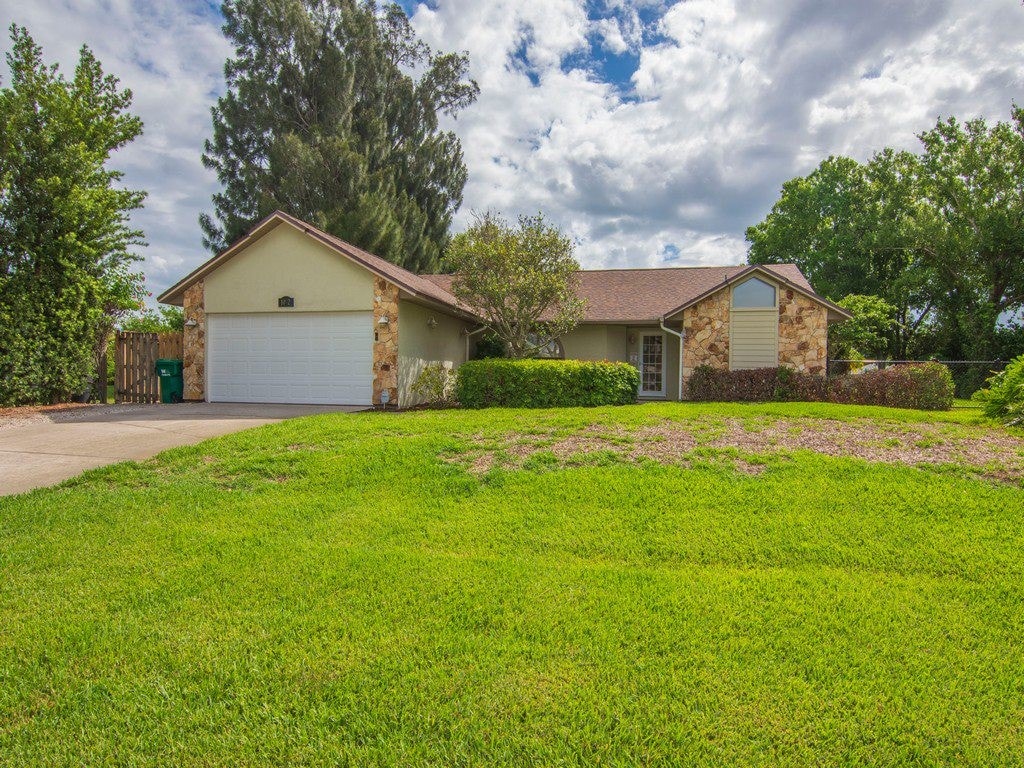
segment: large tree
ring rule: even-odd
[[[575,290],[579,266],[573,255],[574,246],[571,240],[541,216],[521,216],[515,226],[495,213],[479,214],[471,227],[454,237],[446,259],[446,267],[454,273],[453,290],[457,297],[479,312],[487,329],[503,342],[510,356],[516,358],[536,356],[579,323],[585,307]]]
[[[436,269],[447,242],[451,218],[461,203],[466,174],[461,147],[454,133],[439,129],[439,114],[454,115],[474,101],[479,89],[466,75],[468,62],[466,55],[433,52],[417,38],[403,10],[395,4],[379,7],[370,0],[229,0],[223,4],[224,32],[236,49],[225,67],[228,90],[213,109],[213,136],[205,146],[204,164],[215,171],[223,187],[213,198],[215,215],[200,218],[207,246],[216,252],[245,233],[257,220],[279,208],[407,268],[419,271]]]
[[[916,227],[911,214],[917,197],[914,156],[885,150],[867,165],[845,157],[829,157],[807,177],[800,177],[784,183],[781,196],[763,222],[747,230],[750,263],[796,263],[820,293],[836,301],[847,295],[877,295],[896,308],[897,322],[887,333],[886,355],[904,357],[923,324],[934,311],[928,289],[929,275],[913,245]]]
[[[1024,305],[1024,110],[1014,108],[1011,122],[999,122],[990,127],[982,118],[962,124],[952,117],[919,136],[924,146],[920,161],[924,205],[919,208],[922,232],[918,246],[934,277],[939,318],[941,353],[946,356],[988,359],[1001,351],[998,339],[1000,319],[1018,313]]]
[[[81,393],[95,372],[96,352],[102,348],[117,316],[129,309],[137,309],[144,294],[140,275],[130,270],[137,257],[130,249],[142,243],[140,232],[129,225],[129,212],[140,207],[145,194],[120,187],[121,173],[107,167],[111,154],[141,134],[142,122],[130,113],[131,91],[119,89],[118,79],[103,73],[101,65],[87,47],[83,47],[72,79],[65,78],[55,65],[45,65],[41,52],[25,28],[11,25],[12,50],[7,55],[11,84],[0,92],[0,403],[53,402]]]
[[[1000,321],[1024,307],[1024,111],[1014,108],[1012,122],[989,126],[981,119],[963,125],[952,119],[938,122],[934,129],[921,134],[922,150],[919,154],[884,149],[864,165],[848,158],[828,158],[811,175],[785,183],[780,197],[765,220],[747,230],[750,263],[796,262],[821,292],[835,300],[849,294],[878,295],[897,308],[897,323],[889,333],[889,354],[897,356],[935,354],[947,357],[989,357],[999,352]]]

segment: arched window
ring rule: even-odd
[[[732,307],[739,309],[755,309],[772,308],[776,306],[776,287],[758,278],[751,278],[733,287],[732,295]]]
[[[553,339],[545,345],[537,349],[534,354],[534,357],[540,359],[564,359],[565,356],[563,347],[560,339]],[[531,334],[528,338],[531,344],[538,341],[537,337]]]

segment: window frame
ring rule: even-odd
[[[778,309],[780,289],[779,285],[756,275],[748,278],[732,286],[730,290],[730,310],[743,312],[748,311],[764,311],[774,309]],[[750,282],[755,280],[772,288],[774,299],[773,303],[769,305],[750,307],[736,306],[735,299],[735,293],[736,289]]]

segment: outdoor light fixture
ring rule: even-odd
[[[436,318],[431,315],[427,320],[427,324],[428,328],[433,329],[439,324]]]
[[[378,324],[381,325],[385,325],[389,324],[389,319],[386,315],[382,315],[378,320]]]
[[[631,333],[628,338],[628,341],[631,345],[636,343],[637,339],[636,334]]]
[[[193,318],[194,319],[190,319],[184,323],[184,326],[189,328],[193,328],[197,326],[198,322]]]

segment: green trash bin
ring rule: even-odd
[[[159,379],[160,398],[162,403],[181,403],[183,398],[183,361],[179,359],[158,359],[155,366],[157,375]]]

